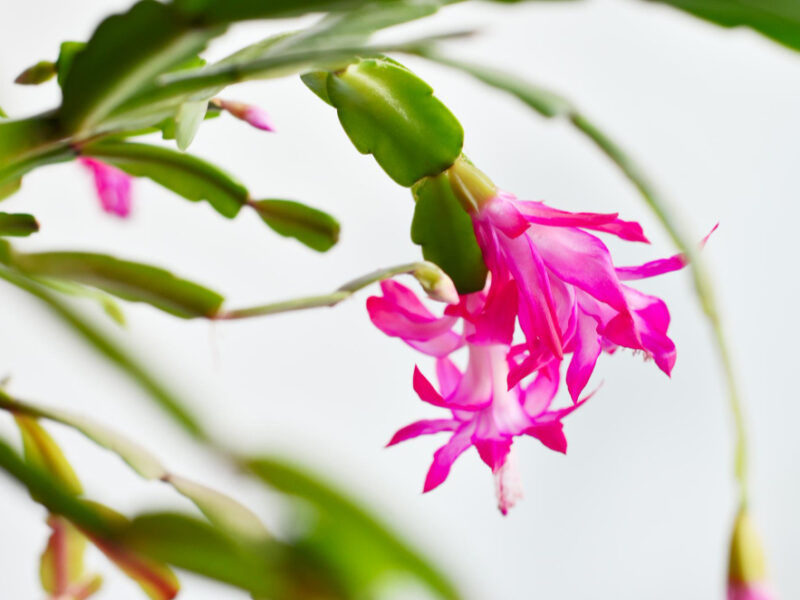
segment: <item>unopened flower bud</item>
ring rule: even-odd
[[[24,71],[17,76],[14,83],[25,85],[37,85],[47,81],[56,75],[56,66],[53,62],[47,61],[41,61],[24,70]]]
[[[431,299],[451,304],[458,304],[460,300],[459,295],[454,284],[447,274],[439,267],[435,264],[428,261],[424,261],[417,266],[412,273],[427,294]]]
[[[762,546],[759,536],[746,510],[742,508],[737,516],[731,542],[728,581],[728,600],[773,600],[773,596],[766,583],[766,563]]]
[[[230,101],[217,98],[213,98],[211,103],[235,117],[246,122],[255,128],[267,131],[275,131],[267,112],[256,106],[236,101]]]

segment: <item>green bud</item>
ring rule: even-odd
[[[26,69],[15,79],[15,83],[23,85],[37,85],[46,82],[55,76],[57,71],[55,63],[48,61],[41,61]]]
[[[429,297],[434,300],[444,302],[450,304],[457,304],[459,301],[459,295],[453,282],[442,269],[432,262],[425,261],[418,264],[412,273]]]
[[[763,582],[766,578],[766,562],[760,538],[756,529],[745,508],[741,508],[736,518],[731,543],[729,565],[729,581],[739,583],[754,583]]]

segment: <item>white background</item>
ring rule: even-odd
[[[473,451],[460,458],[445,485],[426,496],[419,494],[431,454],[441,439],[419,439],[386,451],[382,446],[399,426],[437,412],[417,401],[410,387],[413,363],[431,366],[410,349],[372,328],[364,308],[365,294],[336,308],[230,324],[180,321],[143,306],[127,306],[129,329],[120,335],[186,398],[215,432],[244,450],[279,452],[301,460],[352,491],[445,568],[471,600],[613,598],[617,600],[722,599],[728,532],[734,509],[731,428],[717,362],[685,272],[643,285],[669,302],[679,358],[671,380],[627,351],[601,359],[595,377],[602,391],[566,422],[569,456],[555,455],[530,438],[517,443],[526,497],[505,519],[495,511],[491,475]],[[701,235],[717,221],[722,223],[705,253],[718,283],[744,388],[752,436],[753,506],[768,548],[773,582],[784,599],[800,597],[800,515],[797,373],[797,239],[800,139],[800,57],[750,32],[721,30],[662,6],[629,0],[502,7],[481,4],[454,7],[405,33],[480,26],[482,36],[451,48],[484,63],[507,66],[570,97],[635,155]],[[127,223],[100,213],[88,174],[72,163],[35,171],[2,210],[30,210],[41,220],[42,232],[18,245],[26,249],[71,248],[102,251],[159,264],[223,291],[232,307],[325,291],[369,270],[418,258],[407,234],[413,207],[410,196],[351,146],[329,108],[294,78],[231,87],[226,96],[256,103],[271,112],[279,133],[266,135],[225,117],[205,124],[191,150],[238,175],[256,196],[294,198],[331,211],[343,222],[341,244],[323,257],[267,230],[252,213],[227,222],[204,204],[191,204],[145,180],[136,181],[134,214]],[[564,123],[543,120],[512,99],[436,65],[408,60],[460,119],[466,131],[466,152],[502,186],[523,197],[574,210],[614,211],[643,222],[653,247],[613,243],[618,264],[634,264],[674,251],[631,187],[597,151]],[[282,509],[279,499],[236,477],[185,439],[126,378],[99,359],[34,301],[3,285],[0,319],[0,374],[13,376],[12,391],[22,397],[92,415],[137,438],[177,472],[231,491],[273,524]],[[127,1],[5,0],[0,21],[0,104],[12,117],[29,115],[59,102],[55,83],[29,89],[11,84],[18,71],[42,58],[55,58],[60,40],[86,38],[100,18]],[[0,599],[40,598],[36,559],[47,535],[42,513],[14,483],[0,477]],[[190,508],[160,483],[141,483],[120,461],[65,429],[52,426],[93,497],[129,513],[156,508]],[[212,59],[293,23],[240,25],[211,48]],[[95,554],[91,563],[108,576],[102,599],[139,597],[136,587]],[[241,593],[185,574],[183,598],[245,598]],[[0,415],[2,433],[15,435],[9,417]]]

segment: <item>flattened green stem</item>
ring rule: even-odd
[[[402,274],[412,273],[419,268],[425,266],[421,263],[415,262],[378,270],[355,279],[343,285],[333,292],[328,294],[305,297],[251,307],[219,312],[213,319],[219,320],[231,320],[270,315],[287,312],[322,307],[332,307],[351,296],[358,291],[376,282]]]

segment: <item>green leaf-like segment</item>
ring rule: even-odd
[[[156,76],[185,61],[203,49],[208,41],[223,32],[224,28],[196,26],[182,17],[173,7],[151,0],[141,0],[126,13],[109,17],[100,24],[85,47],[75,55],[68,73],[63,80],[63,97],[61,117],[65,130],[72,133],[88,130],[99,125],[114,108],[152,82]]]
[[[223,296],[209,289],[187,280],[179,278],[164,269],[100,254],[76,252],[59,252],[27,253],[11,252],[7,255],[9,265],[31,276],[64,279],[92,286],[129,301],[146,303],[181,318],[213,317],[218,311],[224,300]]]
[[[460,154],[463,142],[463,131],[460,124],[448,109],[434,96],[432,88],[400,64],[390,60],[381,58],[367,58],[350,65],[343,73],[331,74],[327,81],[327,94],[331,103],[337,110],[340,121],[350,139],[360,152],[372,154],[389,176],[402,186],[409,187],[424,177],[438,174],[450,167]]]
[[[339,239],[340,224],[329,214],[301,203],[285,200],[269,199],[250,202],[265,223],[280,235],[292,237],[309,247],[320,252],[325,252],[335,245]]]
[[[207,200],[217,212],[228,218],[234,218],[248,199],[248,190],[231,176],[212,164],[193,156],[162,147],[136,143],[106,141],[82,146],[81,154],[98,158],[119,168],[132,175],[147,177],[191,201]]]
[[[795,0],[654,0],[678,8],[703,19],[725,27],[734,27],[743,26],[748,27],[792,49],[800,51],[800,4]]]
[[[451,582],[397,536],[366,511],[333,487],[323,482],[320,478],[275,457],[260,457],[244,461],[251,471],[271,487],[283,493],[307,502],[315,511],[312,529],[307,532],[303,545],[337,567],[336,569],[350,593],[347,597],[364,597],[364,592],[386,575],[399,572],[415,576],[441,598],[452,600],[460,597]]]
[[[102,447],[116,454],[138,474],[145,479],[163,481],[193,502],[209,521],[223,529],[251,539],[266,539],[269,534],[257,516],[237,501],[213,489],[169,472],[157,458],[136,442],[117,432],[91,419],[59,410],[43,408],[14,399],[0,390],[0,408],[14,414],[24,435],[38,442],[34,445],[25,442],[26,458],[30,452],[28,447],[49,449],[54,443],[46,434],[40,435],[43,430],[35,419],[45,419],[71,427]],[[39,452],[34,458],[42,454],[54,455],[47,463],[60,468],[48,468],[67,487],[80,492],[80,484],[71,472],[60,467],[62,462],[69,466],[56,446],[54,452]]]
[[[39,230],[39,225],[34,216],[29,214],[19,213],[10,213],[0,212],[0,236],[24,237],[36,232]]]
[[[480,248],[475,237],[471,219],[453,192],[447,172],[435,177],[424,179],[412,188],[416,203],[411,229],[411,237],[413,242],[421,246],[424,258],[436,264],[444,270],[453,281],[460,295],[482,290],[486,281],[487,271]]]

